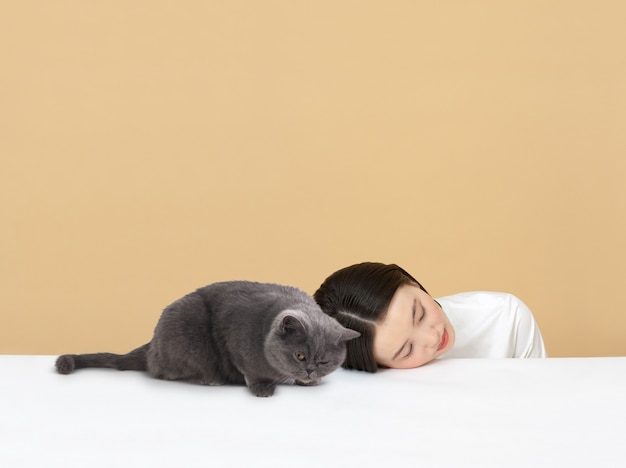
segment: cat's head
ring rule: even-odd
[[[275,369],[289,377],[304,383],[312,383],[337,369],[344,362],[346,354],[346,341],[357,338],[360,333],[342,326],[334,319],[321,312],[317,313],[306,313],[301,310],[283,310],[273,319],[272,329],[265,341],[265,355],[269,362]]]

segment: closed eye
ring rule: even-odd
[[[412,314],[413,322],[414,324],[422,322],[422,321],[425,317],[426,312],[423,306],[420,301],[420,308],[421,312],[419,318],[416,323],[417,305],[417,299],[415,299],[413,303]]]
[[[408,358],[412,354],[413,348],[413,344],[411,343],[409,343],[409,348],[407,354],[402,358],[404,359]]]
[[[423,306],[423,305],[419,304],[421,305],[421,308],[422,312],[420,317],[418,321],[419,322],[423,322],[421,321],[425,318],[426,312]]]

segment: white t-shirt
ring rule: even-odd
[[[547,356],[540,330],[529,308],[520,300],[512,294],[492,292],[468,292],[442,297],[437,299],[455,329],[456,339],[453,348],[440,358],[543,358]]]

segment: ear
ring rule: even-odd
[[[278,325],[278,333],[282,335],[295,334],[293,333],[304,332],[304,327],[300,320],[293,315],[288,314],[283,316]]]
[[[360,336],[362,335],[358,332],[354,330],[348,328],[342,327],[342,329],[339,340],[337,341],[340,343],[342,342],[351,340]]]

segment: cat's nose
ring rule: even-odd
[[[309,377],[313,372],[315,370],[311,368],[307,368],[305,369]]]

